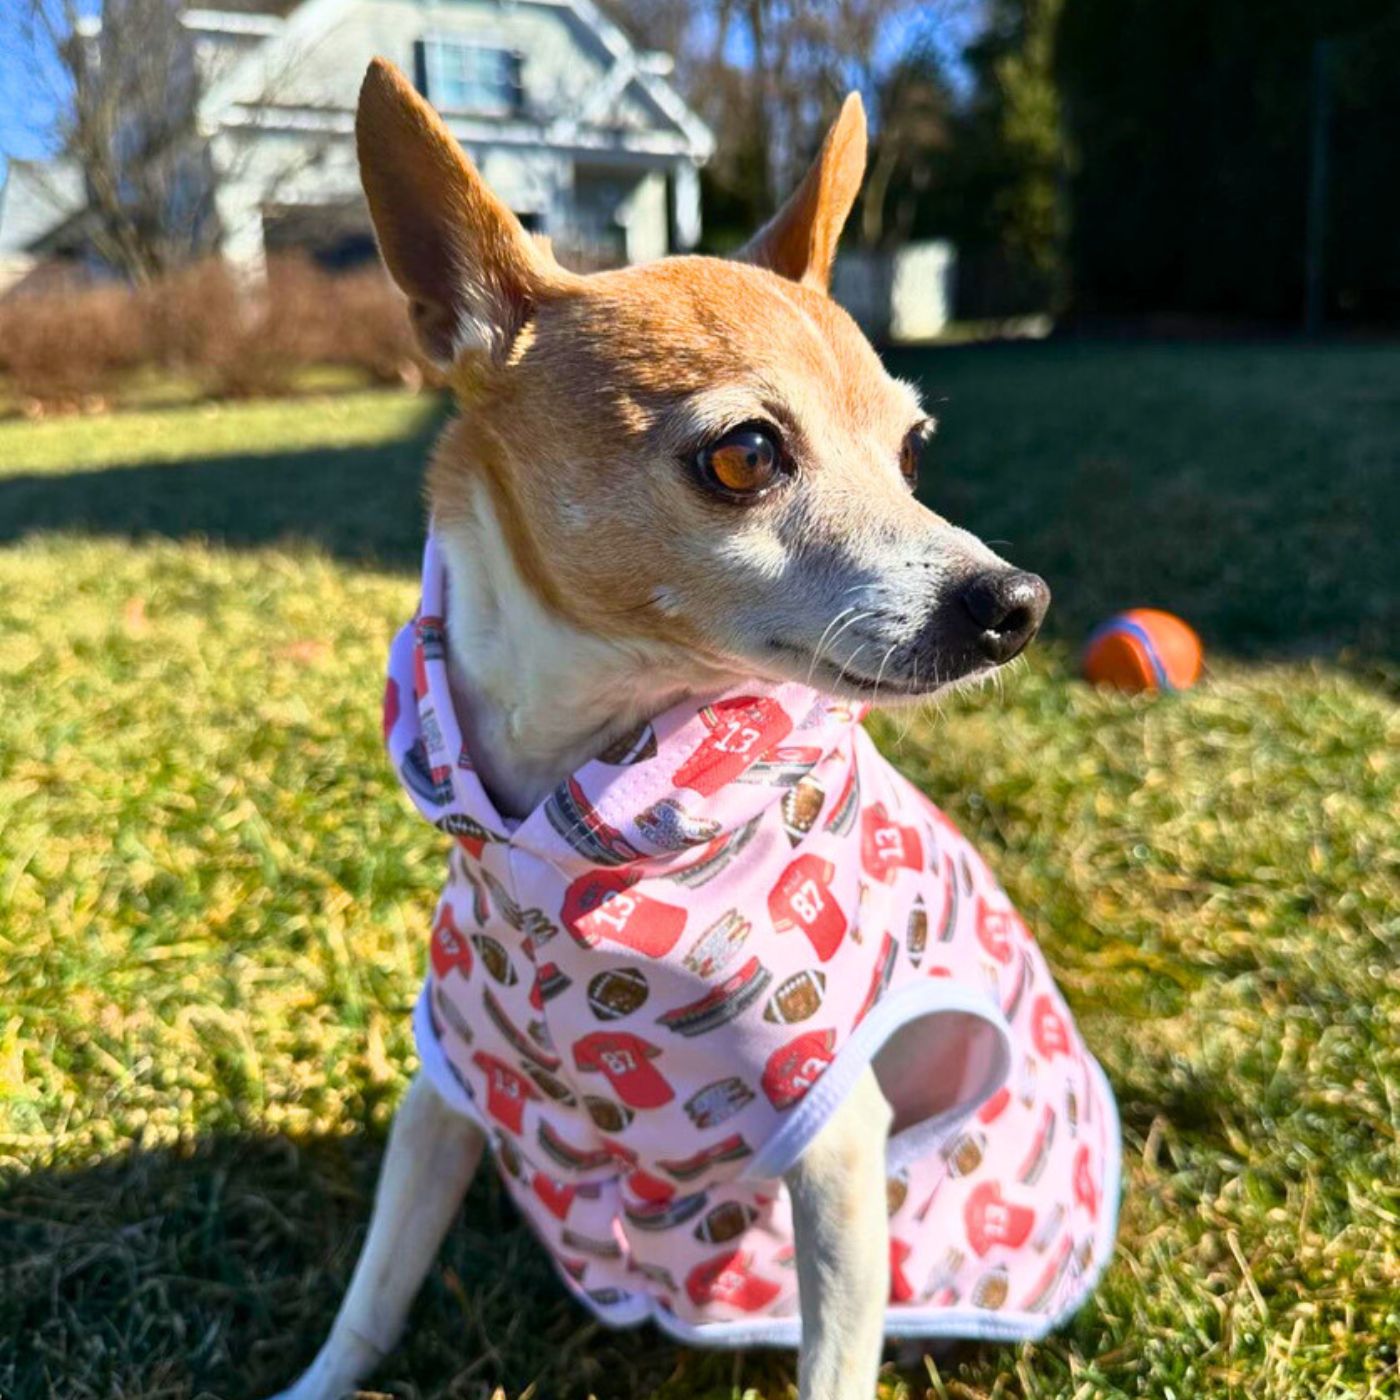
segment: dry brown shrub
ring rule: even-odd
[[[140,288],[68,277],[39,291],[15,293],[0,303],[0,374],[9,375],[18,394],[49,405],[67,404],[116,391],[124,374],[147,365],[191,376],[208,396],[216,398],[279,394],[295,391],[302,370],[319,364],[350,365],[375,382],[415,382],[419,379],[403,299],[377,266],[333,276],[300,257],[281,257],[270,264],[265,283],[250,284],[218,259],[195,264]]]
[[[410,374],[417,357],[403,297],[379,268],[369,268],[335,279],[332,295],[324,298],[323,335],[320,356],[324,361],[355,365],[380,382],[397,382]]]
[[[53,280],[42,289],[20,291],[0,303],[0,372],[8,375],[20,396],[50,403],[73,403],[107,392],[119,376],[148,360],[151,346],[129,290],[113,284],[102,285],[73,277]]]

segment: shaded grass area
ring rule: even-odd
[[[0,473],[0,734],[0,1396],[255,1396],[285,1383],[315,1350],[353,1263],[387,1123],[412,1061],[408,1018],[441,869],[440,841],[406,809],[381,758],[377,716],[385,645],[411,606],[423,405],[365,395],[364,418],[322,447],[298,404],[153,419],[146,447],[118,433],[84,446],[77,421],[3,439]],[[928,1375],[887,1376],[886,1396],[1386,1396],[1400,1392],[1400,1042],[1400,730],[1392,656],[1347,632],[1357,593],[1297,598],[1348,663],[1231,660],[1228,652],[1287,651],[1266,610],[1229,611],[1207,580],[1272,558],[1273,535],[1241,526],[1224,552],[1179,529],[1170,592],[1132,596],[1134,518],[1165,528],[1162,481],[1132,452],[1130,505],[1083,544],[1060,517],[1077,457],[1062,438],[1096,400],[1116,422],[1126,394],[1152,404],[1176,351],[1029,347],[932,355],[918,365],[949,397],[929,495],[1051,578],[1066,625],[994,690],[876,723],[884,748],[977,839],[1036,929],[1122,1100],[1128,1175],[1120,1248],[1097,1298],[1068,1329],[1037,1348],[970,1348]],[[567,1301],[489,1175],[483,1175],[378,1386],[399,1397],[507,1395],[730,1398],[786,1396],[792,1365],[779,1353],[701,1356],[649,1332],[605,1334]],[[1222,648],[1211,678],[1193,694],[1154,703],[1098,695],[1073,680],[1068,636],[1109,597],[1182,606]],[[1267,399],[1254,352],[1208,351],[1196,393],[1233,364],[1245,398]],[[1367,576],[1379,555],[1345,531],[1320,537]],[[1361,412],[1352,426],[1385,459],[1380,421]],[[1299,381],[1283,376],[1278,414],[1285,421]],[[1288,500],[1254,507],[1288,529]],[[284,534],[319,541],[318,551],[273,545]],[[1283,494],[1305,500],[1315,462]],[[1035,435],[1006,405],[1053,425]],[[189,467],[136,465],[153,450]]]
[[[918,380],[943,426],[928,458],[924,495],[934,506],[987,539],[1009,541],[1006,556],[1045,575],[1055,591],[1050,634],[1078,641],[1099,619],[1125,606],[1156,604],[1195,622],[1208,645],[1244,654],[1324,655],[1400,659],[1400,599],[1393,536],[1400,513],[1400,346],[1001,344],[943,352],[901,352],[888,357],[894,372]]]
[[[409,569],[421,553],[424,511],[420,492],[425,460],[445,410],[440,398],[377,391],[335,398],[125,414],[111,419],[55,420],[31,427],[0,423],[0,544],[38,531],[61,530],[139,538],[151,535],[214,538],[235,547],[302,539],[354,560],[387,560]]]

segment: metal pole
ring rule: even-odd
[[[1311,110],[1305,254],[1304,330],[1309,337],[1320,335],[1325,318],[1327,285],[1325,252],[1329,175],[1331,109],[1331,39],[1317,39],[1313,47],[1311,77]]]

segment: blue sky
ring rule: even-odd
[[[55,116],[55,94],[61,90],[62,74],[50,53],[29,43],[22,18],[29,0],[0,0],[0,180],[3,180],[7,157],[36,158],[50,153]],[[954,22],[931,25],[934,41],[948,65],[955,85],[966,75],[959,61],[961,45],[967,41],[975,24]],[[101,8],[101,0],[76,0],[81,13],[95,13]],[[734,44],[730,57],[742,62],[741,44]]]
[[[30,44],[25,23],[29,0],[0,0],[0,175],[3,175],[6,157],[33,158],[48,154],[56,114],[55,95],[61,90],[62,74],[50,50]],[[82,12],[96,12],[100,7],[100,0],[78,0]]]
[[[877,67],[892,64],[917,36],[929,38],[935,51],[945,66],[955,89],[962,93],[971,82],[971,76],[962,58],[963,49],[976,35],[983,22],[983,5],[969,2],[945,7],[921,7],[884,27],[875,55]],[[725,57],[730,63],[740,66],[750,64],[753,57],[746,30],[741,23],[733,23],[725,45]],[[701,22],[699,37],[702,50],[713,45],[714,24],[707,15]]]

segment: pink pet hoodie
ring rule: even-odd
[[[1085,1301],[1112,1249],[1119,1188],[1119,1129],[1111,1089],[1083,1043],[1030,935],[982,860],[942,814],[884,761],[858,722],[863,712],[797,684],[758,683],[670,710],[583,766],[522,821],[496,813],[464,748],[447,678],[443,567],[429,539],[419,613],[393,642],[383,724],[392,761],[419,812],[454,839],[414,1029],[424,1068],[443,1098],[486,1130],[507,1187],[576,1295],[610,1325],[651,1319],[687,1343],[797,1345],[800,1330],[789,1203],[782,1179],[883,1046],[928,1070],[888,1076],[897,1122],[888,1150],[891,1251],[887,1334],[1022,1339],[1043,1335]]]

